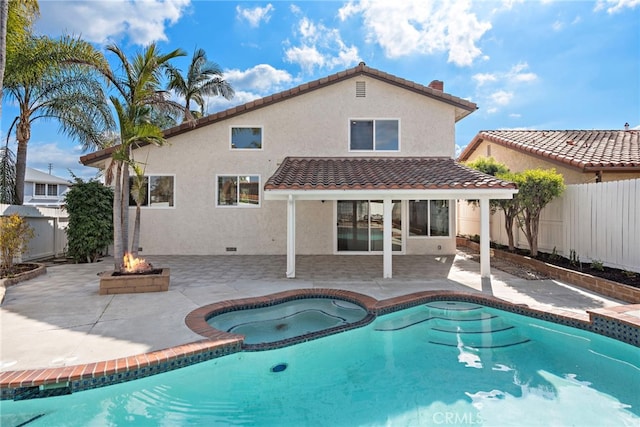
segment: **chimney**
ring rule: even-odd
[[[443,92],[444,88],[444,84],[443,81],[437,80],[433,80],[428,86],[429,88]]]
[[[624,130],[627,131],[629,130],[629,126],[630,126],[628,122],[626,122],[624,126]]]

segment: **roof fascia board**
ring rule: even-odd
[[[518,193],[518,189],[484,189],[471,188],[467,189],[414,190],[399,189],[379,190],[307,190],[302,189],[298,190],[276,190],[264,189],[264,200],[286,200],[291,195],[297,200],[360,200],[381,199],[391,197],[395,199],[408,200],[419,200],[423,199],[436,200],[466,199],[470,200],[475,199],[512,199],[514,194]]]

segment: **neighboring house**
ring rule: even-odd
[[[287,277],[295,277],[295,254],[383,254],[383,277],[392,277],[392,254],[452,254],[456,251],[454,206],[457,199],[479,199],[486,212],[481,263],[481,276],[489,278],[488,199],[511,198],[516,191],[515,185],[467,168],[455,162],[455,123],[476,110],[476,104],[443,92],[443,82],[435,81],[426,87],[371,68],[362,63],[355,67],[297,87],[166,130],[167,145],[160,147],[146,145],[133,151],[134,158],[145,164],[149,196],[145,202],[142,214],[140,243],[145,254],[217,255],[222,254],[287,254]],[[81,157],[82,164],[103,169],[109,166],[113,147]]]
[[[540,168],[545,169],[555,168],[557,172],[564,176],[565,184],[574,184],[640,178],[640,131],[636,130],[493,130],[479,132],[463,151],[457,160],[463,162],[472,161],[480,157],[492,157],[497,161],[507,165],[511,171],[518,172],[528,169]]]
[[[628,129],[626,125],[624,130],[496,130],[479,132],[457,159],[462,162],[473,161],[480,157],[492,157],[515,172],[538,168],[547,169],[553,168],[564,177],[564,181],[568,186],[564,194],[547,205],[541,213],[538,235],[538,246],[540,250],[550,253],[554,252],[569,258],[572,253],[586,261],[599,260],[612,267],[638,270],[637,245],[639,230],[632,219],[637,216],[634,202],[637,198],[635,190],[640,173],[640,131]],[[480,216],[473,206],[462,202],[458,204],[457,221],[457,230],[460,235],[478,235],[480,228]],[[508,244],[504,223],[504,216],[501,212],[492,216],[490,233],[492,241],[502,244]],[[529,248],[523,231],[515,229],[515,246],[523,248]]]
[[[64,198],[67,192],[70,188],[72,184],[71,182],[47,173],[31,168],[27,167],[25,175],[24,198],[23,205],[33,206],[60,208],[64,204]]]

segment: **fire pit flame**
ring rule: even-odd
[[[132,254],[127,252],[123,258],[123,271],[127,273],[142,273],[151,271],[153,269],[152,265],[141,258],[134,258]]]

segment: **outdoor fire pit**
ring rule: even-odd
[[[130,293],[159,292],[168,290],[170,282],[170,268],[155,268],[143,259],[135,258],[129,253],[124,255],[122,271],[115,271],[105,272],[100,275],[100,282],[99,295]]]

